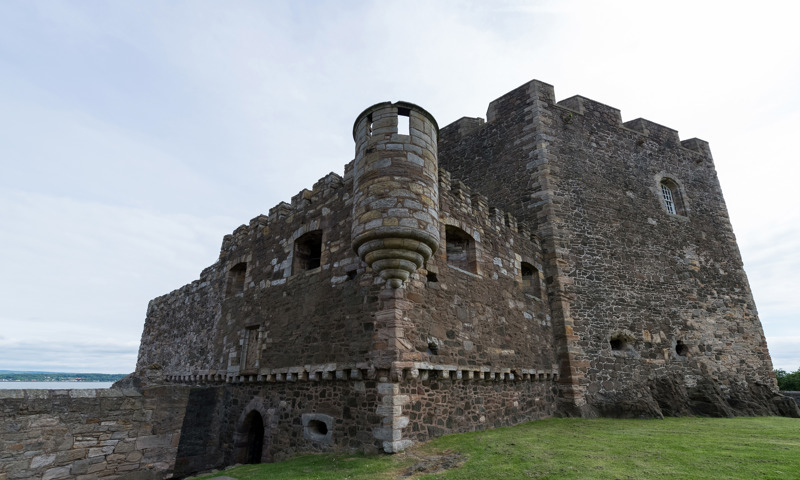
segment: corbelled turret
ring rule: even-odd
[[[419,106],[404,102],[375,104],[361,113],[355,121],[353,133],[356,144],[352,237],[354,249],[363,260],[386,281],[387,287],[400,288],[410,275],[423,265],[437,249],[439,245],[437,144],[438,126],[433,116]]]

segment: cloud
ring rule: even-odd
[[[800,56],[791,1],[754,7],[737,1],[720,10],[715,5],[678,0],[670,3],[565,1],[319,2],[202,1],[157,3],[8,2],[0,4],[0,152],[5,167],[0,176],[0,258],[4,273],[0,278],[0,321],[7,341],[107,338],[120,343],[138,340],[148,300],[189,282],[216,258],[222,236],[332,171],[339,172],[353,156],[352,121],[366,107],[380,101],[408,100],[427,108],[443,126],[463,116],[484,116],[489,102],[534,77],[554,85],[559,100],[579,93],[620,109],[625,121],[640,116],[709,141],[770,347],[782,335],[797,336],[792,313],[800,310],[800,297],[794,295],[794,274],[800,267],[799,215],[792,206],[798,168],[792,143],[800,123],[800,63],[786,60]]]
[[[90,352],[99,352],[102,344],[121,345],[137,344],[141,334],[148,301],[196,279],[201,269],[215,262],[222,236],[232,230],[236,223],[224,217],[195,217],[187,215],[162,214],[138,208],[115,206],[24,192],[0,192],[0,222],[4,227],[0,232],[0,263],[4,265],[4,275],[0,276],[0,304],[4,305],[0,317],[5,342],[22,345],[34,343],[49,347],[60,343],[84,345]],[[40,356],[16,357],[7,353],[3,360],[16,363],[42,361]],[[85,343],[92,338],[104,339],[102,343]],[[125,371],[133,370],[134,355],[129,364]],[[74,354],[63,362],[80,358]],[[9,367],[0,361],[0,368]]]
[[[768,344],[774,368],[781,369],[791,372],[800,370],[800,351],[797,347],[800,343],[800,334],[793,336],[784,336],[769,338]]]
[[[69,373],[129,373],[133,371],[138,351],[138,341],[121,342],[111,339],[98,338],[87,340],[40,340],[35,341],[29,340],[19,341],[0,339],[0,366],[5,370],[40,371],[55,371]]]

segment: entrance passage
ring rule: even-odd
[[[256,411],[251,411],[245,419],[243,427],[246,433],[247,444],[246,445],[246,463],[251,464],[261,463],[264,443],[264,424],[260,413]]]

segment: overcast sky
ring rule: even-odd
[[[796,2],[715,2],[479,1],[473,2],[131,1],[127,2],[3,0],[0,4],[0,329],[0,369],[125,373],[133,371],[148,301],[197,279],[201,270],[215,262],[223,236],[332,171],[340,174],[355,153],[350,129],[357,114],[376,102],[404,100],[419,104],[432,113],[442,127],[463,116],[484,116],[490,101],[534,78],[554,85],[558,100],[579,94],[620,109],[624,121],[642,117],[678,130],[682,139],[696,137],[709,141],[775,366],[789,370],[800,368],[800,293],[800,221],[797,205],[800,116],[800,37]]]

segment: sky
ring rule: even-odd
[[[553,85],[558,100],[578,94],[620,109],[624,121],[642,117],[677,130],[682,140],[697,137],[709,142],[775,367],[791,371],[800,369],[800,281],[800,219],[794,195],[800,169],[796,140],[800,126],[800,39],[796,25],[800,7],[797,2],[627,1],[224,1],[138,1],[134,2],[3,0],[0,4],[0,353],[0,369],[118,373],[133,372],[148,301],[192,281],[217,258],[223,236],[333,171],[339,174],[353,157],[352,122],[363,109],[378,102],[405,100],[423,106],[444,126],[463,116],[484,117],[489,102],[534,78]]]

